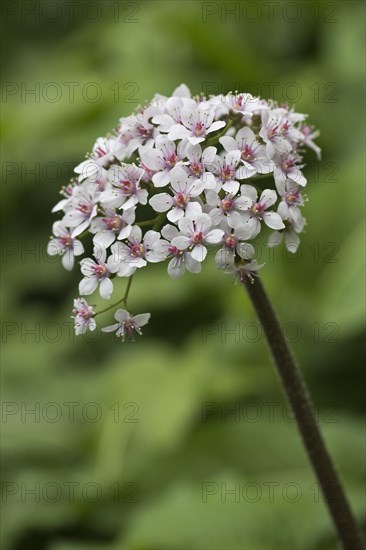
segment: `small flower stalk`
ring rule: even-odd
[[[168,276],[175,280],[187,272],[200,273],[209,251],[213,248],[216,267],[241,282],[252,281],[264,264],[258,264],[255,257],[254,240],[263,230],[268,232],[267,245],[272,247],[284,242],[289,252],[296,253],[300,243],[300,235],[306,223],[301,211],[306,201],[303,190],[307,183],[303,172],[303,152],[310,147],[320,159],[320,150],[313,140],[319,133],[306,123],[307,115],[295,112],[293,108],[244,93],[235,93],[206,97],[193,97],[186,85],[182,84],[168,97],[156,94],[152,101],[129,116],[120,119],[117,129],[112,134],[97,139],[89,156],[75,168],[75,176],[62,192],[63,197],[52,210],[63,216],[53,224],[53,235],[48,246],[49,254],[62,256],[62,264],[68,271],[74,267],[75,258],[84,254],[83,239],[93,242],[93,256],[80,260],[79,296],[74,303],[75,332],[79,335],[96,328],[95,317],[116,305],[95,312],[84,297],[98,292],[105,301],[120,291],[117,279],[128,280],[127,291],[118,302],[126,306],[131,279],[136,272],[152,263],[166,262]],[[101,329],[105,332],[114,332],[123,340],[141,332],[141,327],[147,324],[150,314],[133,315],[126,309],[116,309],[114,324]]]

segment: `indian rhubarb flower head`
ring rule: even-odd
[[[241,282],[252,281],[264,264],[259,264],[255,256],[254,241],[262,231],[268,232],[267,245],[271,247],[284,243],[288,251],[295,253],[300,243],[300,236],[306,223],[301,211],[307,199],[303,192],[308,182],[302,171],[304,149],[310,149],[320,158],[320,148],[313,141],[320,133],[306,122],[307,115],[295,112],[292,108],[245,93],[234,93],[205,97],[201,95],[194,97],[183,83],[168,97],[158,94],[146,105],[137,108],[134,114],[120,119],[116,130],[107,136],[98,138],[86,160],[75,167],[75,177],[62,190],[63,199],[52,209],[62,215],[53,225],[53,234],[48,246],[49,255],[62,255],[62,265],[69,270],[73,268],[76,256],[84,254],[83,239],[90,244],[84,248],[93,251],[93,257],[81,258],[79,292],[82,297],[98,291],[103,299],[110,300],[112,294],[120,292],[117,279],[126,279],[126,289],[110,307],[95,311],[83,297],[75,299],[73,314],[76,335],[97,328],[95,317],[122,304],[126,307],[132,278],[140,269],[149,268],[149,263],[166,263],[168,276],[175,280],[187,272],[199,274],[211,248],[217,268]],[[114,332],[123,340],[133,338],[149,320],[150,314],[132,314],[125,309],[117,309],[115,316],[117,323],[103,328],[103,332]]]

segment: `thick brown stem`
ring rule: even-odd
[[[352,512],[334,465],[321,434],[319,427],[315,418],[313,405],[301,373],[292,355],[285,339],[274,310],[270,302],[259,277],[254,277],[251,282],[247,277],[243,284],[246,288],[259,320],[262,325],[285,393],[292,407],[297,425],[303,440],[308,455],[319,482],[326,502],[345,550],[364,550],[364,543],[359,529]]]

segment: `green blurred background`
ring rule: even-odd
[[[214,268],[212,256],[200,276],[188,275],[174,283],[157,264],[138,274],[132,288],[130,307],[135,312],[151,311],[152,319],[137,343],[124,345],[101,333],[75,339],[72,334],[70,312],[80,276],[77,268],[70,274],[45,253],[54,216],[50,212],[60,189],[98,136],[106,134],[124,116],[158,92],[168,95],[183,81],[196,93],[240,90],[295,103],[321,131],[322,162],[318,164],[312,151],[307,155],[308,203],[304,211],[308,222],[300,253],[293,259],[278,248],[273,257],[263,248],[263,278],[308,381],[322,428],[358,517],[362,521],[364,504],[364,392],[362,339],[364,307],[364,237],[363,38],[364,6],[362,2],[194,2],[190,1],[94,2],[59,2],[2,2],[3,25],[2,266],[3,279],[2,438],[3,523],[1,548],[12,550],[301,549],[336,549],[334,531],[281,392],[263,340],[254,324],[255,318],[243,290]],[[103,324],[110,324],[113,315],[105,314]]]

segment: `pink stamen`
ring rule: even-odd
[[[254,215],[259,216],[262,214],[265,209],[265,205],[260,203],[256,203],[252,205],[251,210],[251,211]]]
[[[229,198],[226,198],[221,201],[221,203],[222,209],[226,212],[233,210],[234,205],[234,201],[233,200]]]
[[[189,201],[188,197],[184,193],[180,192],[176,194],[174,198],[174,202],[177,207],[184,208],[188,202]]]
[[[144,245],[141,243],[137,242],[134,244],[132,243],[128,245],[130,249],[130,255],[134,257],[143,257],[145,252]]]
[[[123,220],[119,217],[117,216],[113,216],[115,217],[108,218],[104,218],[104,220],[103,220],[107,226],[108,229],[114,231],[120,230],[121,229],[123,224]]]
[[[93,265],[93,269],[98,278],[102,278],[106,276],[107,272],[107,269],[105,265],[95,265],[94,267]]]
[[[176,247],[174,246],[170,246],[168,249],[169,253],[173,255],[174,256],[182,256],[184,252],[185,251],[180,250]]]
[[[196,244],[198,244],[202,242],[203,240],[203,233],[200,231],[196,231],[198,232],[195,232],[192,238],[192,242]]]
[[[225,238],[225,246],[231,250],[234,250],[236,246],[236,240],[234,236],[230,235]]]
[[[248,161],[253,159],[254,153],[253,155],[253,150],[250,146],[246,145],[245,146],[243,150],[242,149],[241,157],[243,160],[247,160]]]
[[[193,133],[194,135],[198,137],[205,135],[205,126],[203,122],[199,121],[198,121],[194,124]]]

